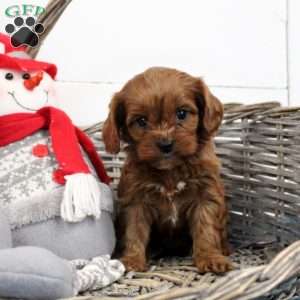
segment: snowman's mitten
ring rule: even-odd
[[[12,240],[11,231],[8,220],[7,216],[1,211],[0,212],[0,249],[11,248],[12,246]]]
[[[123,264],[118,260],[111,260],[109,255],[102,256],[96,257],[89,262],[85,260],[76,260],[72,262],[78,269],[76,273],[75,285],[75,293],[81,292],[89,290],[94,290],[102,288],[114,282],[120,278],[125,272],[125,268]]]
[[[0,297],[8,298],[35,299],[43,300],[46,299],[55,299],[73,296],[73,282],[75,271],[72,265],[67,261],[58,257],[51,252],[45,249],[36,247],[19,247],[15,248],[0,250]]]

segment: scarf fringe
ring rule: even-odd
[[[77,222],[82,221],[85,217],[89,216],[93,216],[97,219],[101,218],[100,217],[101,211],[101,191],[98,183],[94,176],[90,174],[81,173],[65,176],[66,182],[64,193],[63,200],[61,204],[61,216],[65,221],[72,222]]]

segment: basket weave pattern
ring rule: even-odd
[[[154,262],[149,272],[143,273],[129,273],[121,281],[102,291],[90,294],[87,299],[101,299],[100,295],[108,297],[117,296],[125,298],[136,296],[136,299],[191,299],[213,300],[218,299],[253,299],[263,295],[263,299],[287,299],[297,295],[298,282],[296,276],[300,270],[300,242],[291,243],[299,239],[300,233],[300,108],[282,108],[276,101],[261,104],[244,106],[237,104],[225,105],[224,121],[216,138],[216,150],[222,162],[222,174],[225,185],[227,198],[230,209],[230,236],[236,250],[232,257],[237,263],[238,269],[220,277],[212,274],[198,275],[190,259]],[[123,152],[117,155],[110,155],[105,152],[101,136],[101,123],[86,130],[94,139],[97,148],[104,161],[109,174],[113,179],[113,189],[117,186],[125,156]],[[134,293],[132,287],[139,287]],[[291,245],[280,252],[286,245]]]

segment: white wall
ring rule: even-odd
[[[300,0],[288,0],[288,29],[287,33],[288,49],[288,65],[287,69],[288,79],[288,89],[289,103],[292,105],[300,105],[300,13]]]
[[[119,89],[123,83],[135,74],[151,66],[160,65],[178,68],[197,76],[203,76],[215,94],[224,102],[241,102],[252,103],[272,100],[279,101],[285,105],[289,103],[296,104],[297,96],[300,100],[300,90],[297,86],[297,68],[291,66],[293,61],[300,63],[300,44],[297,36],[299,24],[296,20],[300,5],[299,0],[222,0],[111,0],[107,1],[91,0],[73,0],[47,39],[39,54],[38,59],[56,62],[59,68],[58,79],[64,108],[75,118],[78,124],[85,125],[106,117],[108,103],[113,92]],[[0,9],[2,15],[0,19],[1,32],[10,19],[5,17],[3,11],[8,5],[28,2],[24,1],[15,1],[1,0]],[[28,3],[46,5],[46,0],[33,0]]]

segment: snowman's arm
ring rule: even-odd
[[[0,297],[8,298],[33,299],[46,300],[70,297],[75,296],[74,283],[75,275],[75,270],[69,262],[57,256],[51,252],[45,249],[36,247],[16,247],[18,248],[4,249],[0,250]]]

